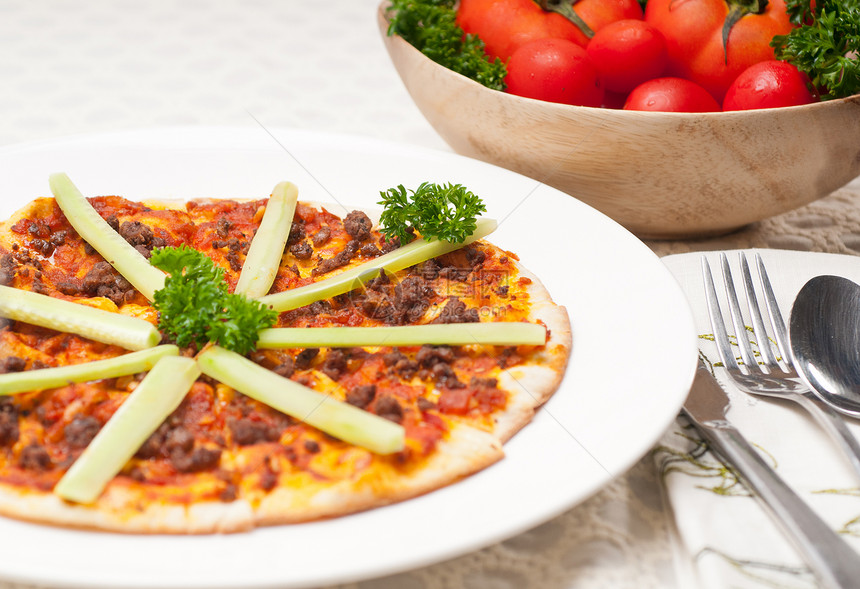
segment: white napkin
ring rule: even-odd
[[[662,439],[655,454],[676,525],[681,557],[691,564],[702,588],[799,588],[816,587],[813,579],[805,564],[765,512],[731,473],[703,445],[681,416]],[[802,408],[794,403],[749,395],[734,388],[722,368],[716,367],[715,374],[728,391],[732,404],[728,419],[754,444],[782,478],[835,530],[860,552],[860,479],[831,440]],[[842,255],[774,250],[745,250],[751,265],[754,281],[759,282],[753,256],[756,252],[762,255],[786,322],[795,296],[807,279],[820,274],[836,274],[860,282],[860,258]],[[700,353],[713,363],[719,360],[714,343],[707,337],[711,332],[704,297],[700,253],[667,256],[663,259],[689,298],[700,336]],[[707,252],[719,295],[724,297],[718,252]],[[737,251],[727,252],[740,299],[744,301]],[[860,421],[847,419],[851,432],[860,437]]]

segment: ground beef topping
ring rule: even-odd
[[[321,371],[333,380],[337,380],[347,368],[347,360],[346,355],[341,349],[331,349],[327,354],[325,359],[322,364]]]
[[[354,210],[345,217],[343,222],[345,231],[354,239],[360,242],[369,238],[371,234],[372,223],[368,216],[362,211]]]
[[[101,424],[98,420],[91,416],[86,416],[78,414],[74,417],[72,421],[65,426],[63,430],[65,439],[71,447],[81,449],[86,447],[95,437],[101,428]]]
[[[19,440],[19,434],[18,411],[11,399],[5,398],[0,398],[0,447],[10,446]]]
[[[53,466],[53,462],[48,452],[45,447],[34,443],[23,448],[20,454],[19,461],[20,467],[26,470],[41,471],[50,470]]]
[[[447,346],[438,346],[424,345],[419,350],[416,355],[415,359],[422,367],[431,368],[440,362],[450,364],[454,359],[454,353],[451,347]]]
[[[123,222],[119,227],[119,234],[131,245],[144,256],[150,258],[153,249],[164,247],[167,244],[163,238],[155,236],[150,227],[138,221],[131,221],[129,222]]]
[[[460,323],[479,322],[479,315],[477,309],[471,308],[467,308],[465,304],[456,296],[451,296],[439,315],[432,322],[445,324]]]
[[[25,370],[26,366],[26,361],[22,358],[14,356],[9,356],[0,361],[0,374],[14,372],[20,372]]]
[[[178,425],[174,419],[170,418],[156,430],[137,452],[136,457],[141,458],[166,458],[170,464],[177,472],[184,473],[197,472],[213,469],[219,465],[221,454],[220,449],[197,446],[192,432],[182,425]]]
[[[189,453],[176,452],[170,456],[170,462],[174,469],[181,473],[199,472],[216,468],[220,464],[221,450],[216,448],[196,447]]]
[[[345,400],[348,403],[362,409],[366,408],[373,400],[376,394],[376,385],[372,384],[354,386],[346,395]]]
[[[307,348],[298,354],[295,359],[294,364],[296,369],[303,370],[309,368],[312,361],[319,353],[319,348]]]
[[[283,361],[272,369],[275,373],[283,377],[288,378],[294,373],[295,369],[295,363],[292,357],[286,356]]]
[[[397,423],[402,423],[404,415],[404,411],[398,400],[392,396],[388,395],[384,395],[377,399],[375,406],[376,414],[381,417]]]
[[[401,247],[402,244],[399,236],[392,237],[389,241],[383,235],[380,239],[380,247],[382,254],[387,253]],[[410,226],[406,228],[406,233],[410,236],[407,242],[411,241],[415,234],[415,229]]]
[[[129,301],[134,297],[135,289],[126,279],[116,272],[108,262],[99,262],[84,276],[81,287],[82,291],[89,296],[98,296],[108,298],[119,306]]]
[[[374,243],[368,243],[361,246],[359,253],[364,257],[377,257],[381,255],[382,251]]]
[[[324,225],[313,235],[312,240],[314,247],[320,247],[326,244],[329,240],[331,236],[331,230],[329,226]]]
[[[420,320],[431,306],[431,301],[436,295],[435,291],[424,279],[417,275],[410,275],[397,284],[393,284],[384,272],[376,278],[369,282],[363,293],[356,295],[354,300],[363,314],[367,317],[377,319],[391,325],[400,325],[414,323]]]
[[[419,366],[417,361],[411,359],[404,354],[399,349],[395,349],[383,356],[383,363],[394,373],[406,380],[412,379],[419,370]]]
[[[289,246],[289,252],[296,258],[300,260],[305,260],[310,259],[313,253],[313,249],[311,245],[306,241],[301,241],[293,245]]]
[[[216,233],[221,237],[226,239],[228,236],[233,224],[227,217],[221,216],[223,217],[219,217],[216,223]]]
[[[454,389],[462,388],[466,385],[459,380],[451,365],[442,362],[433,364],[429,371],[425,371],[422,376],[432,379],[439,385]]]
[[[305,227],[303,223],[294,221],[291,226],[291,229],[288,237],[287,246],[292,245],[297,243],[305,238],[306,234]]]
[[[312,276],[319,276],[346,265],[353,259],[359,248],[359,241],[354,239],[349,241],[343,249],[332,257],[319,260],[318,264],[312,271]]]
[[[241,446],[251,445],[263,442],[279,440],[280,434],[276,426],[247,418],[231,420],[228,424],[234,441]]]
[[[13,255],[7,253],[0,256],[0,285],[8,286],[12,283],[15,275],[17,263]]]

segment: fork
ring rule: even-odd
[[[702,268],[708,309],[715,342],[722,362],[727,372],[739,389],[748,393],[790,400],[796,402],[808,412],[841,448],[855,472],[860,476],[860,446],[837,411],[816,397],[800,379],[793,366],[785,323],[779,310],[775,295],[760,254],[755,255],[758,272],[775,343],[779,352],[779,359],[774,355],[759,305],[746,255],[742,251],[739,255],[742,276],[758,357],[754,354],[749,337],[749,330],[744,322],[726,253],[719,254],[730,315],[741,362],[736,359],[719,304],[712,274],[707,259],[702,257]]]

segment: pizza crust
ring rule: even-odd
[[[68,502],[51,493],[41,493],[0,484],[0,514],[13,518],[65,527],[127,533],[140,533],[203,534],[247,531],[253,528],[254,518],[251,504],[243,499],[231,502],[209,501],[201,502],[188,506],[177,504],[153,503],[143,506],[132,492],[110,488],[94,505],[81,505]]]
[[[6,485],[0,485],[0,514],[9,517],[67,527],[129,533],[201,534],[243,532],[258,526],[296,523],[341,516],[405,500],[451,484],[483,469],[504,457],[501,444],[493,435],[462,424],[452,424],[451,431],[429,458],[403,471],[391,466],[372,470],[364,476],[340,481],[333,485],[311,482],[300,487],[292,485],[279,487],[264,496],[257,502],[241,499],[230,502],[208,501],[185,505],[166,503],[144,503],[133,489],[111,485],[94,505],[81,505],[65,501],[50,493],[40,493]]]
[[[365,510],[405,500],[451,484],[467,476],[475,473],[500,460],[504,454],[500,442],[492,435],[464,424],[454,423],[446,438],[439,443],[432,455],[415,467],[403,472],[391,469],[373,471],[369,480],[356,479],[343,481],[333,486],[325,486],[319,489],[309,488],[277,488],[265,497],[255,508],[255,520],[258,525],[266,525],[301,522],[326,517],[334,517]]]

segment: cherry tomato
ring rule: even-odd
[[[573,3],[573,9],[595,34],[609,24],[621,20],[641,20],[645,17],[641,6],[637,0],[579,0]],[[588,45],[587,37],[582,45]]]
[[[647,80],[659,77],[663,72],[667,63],[666,42],[661,32],[651,25],[641,20],[626,19],[611,23],[597,31],[587,47],[587,52],[598,71],[598,74],[606,89],[613,92],[626,93]]]
[[[625,110],[672,112],[710,112],[721,111],[720,106],[709,92],[697,84],[686,79],[670,77],[664,77],[647,81],[637,87],[630,93],[624,106]]]
[[[531,41],[544,38],[557,38],[566,39],[585,47],[590,38],[569,19],[555,12],[543,10],[536,0],[460,0],[457,10],[457,22],[466,33],[475,34],[484,42],[486,53],[492,58],[500,58],[503,62],[510,58],[516,49]],[[573,9],[593,32],[616,20],[631,18],[643,19],[643,12],[637,0],[580,0],[573,5]]]
[[[544,11],[532,0],[460,0],[457,12],[457,22],[464,32],[477,35],[485,43],[485,50],[490,58],[499,58],[503,61],[507,61],[519,47],[533,40],[545,38],[560,38],[579,43],[584,34],[570,21],[561,15]]]
[[[787,107],[812,103],[816,100],[807,85],[808,81],[807,77],[791,64],[776,60],[768,60],[752,65],[739,75],[727,91],[723,104],[723,110],[740,110]]]
[[[574,105],[598,107],[602,104],[604,91],[598,80],[597,73],[585,49],[570,41],[562,39],[538,39],[520,47],[510,58],[506,80],[508,93],[535,99]]]
[[[774,59],[773,49],[769,44],[775,35],[788,34],[792,27],[787,14],[784,0],[768,0],[758,12],[743,12],[742,0],[648,0],[645,12],[645,20],[660,30],[666,39],[669,62],[667,74],[694,81],[704,87],[720,102],[729,86],[740,73],[755,62]],[[726,22],[730,25],[727,37],[723,37]]]

